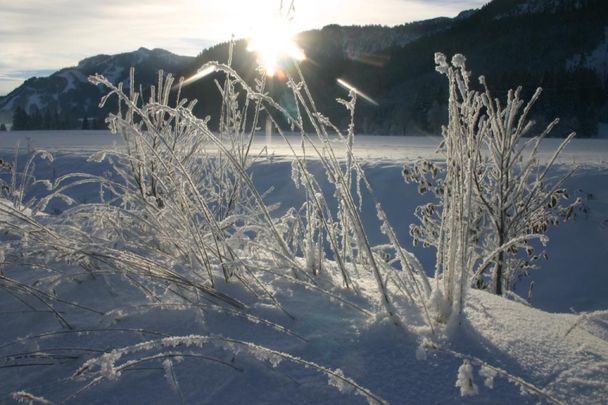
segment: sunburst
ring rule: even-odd
[[[258,62],[264,69],[268,76],[274,76],[281,62],[286,59],[293,59],[299,61],[305,60],[304,51],[299,47],[295,41],[295,32],[289,20],[283,17],[279,16],[271,20],[270,22],[259,27],[254,34],[250,37],[248,45],[248,50],[257,54],[258,58]]]

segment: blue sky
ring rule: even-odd
[[[140,47],[163,48],[182,55],[196,55],[207,46],[229,39],[232,34],[238,37],[247,37],[278,8],[279,0],[142,0],[138,1],[116,0],[0,0],[0,95],[6,94],[31,76],[44,76],[60,68],[76,65],[80,59],[102,53],[109,54],[135,50]],[[375,24],[392,25],[441,16],[453,16],[466,9],[479,7],[489,0],[296,0],[295,26],[299,30],[318,28],[331,23],[344,24]]]

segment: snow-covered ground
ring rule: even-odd
[[[27,149],[28,145],[33,149],[45,149],[50,151],[67,152],[78,154],[91,153],[100,149],[123,145],[123,139],[119,136],[112,136],[108,130],[85,131],[71,130],[69,131],[19,131],[0,134],[0,150],[14,149],[17,144],[22,148]],[[439,137],[425,136],[410,136],[406,137],[394,136],[375,136],[357,135],[355,146],[356,155],[361,159],[370,162],[396,162],[400,164],[405,161],[421,158],[429,159],[438,158],[434,151],[440,140]],[[608,150],[605,139],[575,139],[560,156],[559,161],[564,163],[599,166],[608,166]],[[256,136],[252,146],[253,150],[261,150],[266,146],[271,154],[278,158],[292,156],[292,151],[283,138],[274,133],[269,143],[263,134]],[[543,151],[541,157],[550,158],[553,152],[562,141],[558,139],[550,138],[543,141]],[[299,147],[300,143],[300,135],[290,134],[286,137],[299,155],[303,153]],[[337,151],[341,151],[341,146],[337,141],[334,146]],[[314,154],[309,151],[309,156]]]
[[[384,317],[372,277],[362,273],[357,281],[362,294],[333,287],[332,294],[359,305],[359,310],[306,287],[259,272],[261,277],[293,319],[263,302],[251,301],[248,313],[288,328],[293,334],[232,314],[201,309],[154,305],[132,286],[113,274],[92,275],[75,266],[62,270],[61,279],[53,272],[10,266],[1,270],[7,275],[36,286],[53,281],[62,299],[93,309],[98,313],[60,304],[61,313],[75,329],[62,330],[54,317],[40,305],[25,304],[0,288],[0,402],[10,402],[10,393],[24,390],[56,402],[69,398],[87,383],[68,378],[87,359],[105,351],[165,336],[212,335],[253,342],[341,372],[389,403],[535,403],[547,400],[529,392],[522,396],[519,386],[498,374],[491,389],[484,384],[479,360],[504,370],[540,388],[563,403],[605,403],[608,393],[608,333],[606,317],[590,321],[570,312],[605,310],[608,305],[608,140],[574,140],[561,158],[557,170],[564,171],[581,166],[566,184],[573,195],[585,197],[585,209],[576,219],[549,230],[548,259],[518,284],[516,292],[527,298],[530,282],[535,281],[528,305],[472,290],[463,323],[445,348],[422,355],[417,335],[405,333]],[[151,362],[134,365],[115,381],[106,381],[69,399],[75,403],[250,403],[362,403],[363,397],[331,388],[326,375],[285,360],[275,368],[263,352],[204,345],[204,350],[186,350],[194,356],[203,354],[224,362],[188,356],[170,363]],[[402,163],[434,158],[438,138],[357,136],[355,150],[403,246],[411,246],[408,225],[415,222],[414,207],[427,200],[401,178]],[[53,150],[55,162],[41,162],[36,169],[40,177],[57,177],[70,172],[103,173],[108,165],[90,162],[85,158],[97,150],[121,144],[120,139],[103,131],[6,133],[0,136],[0,158],[12,161],[12,149],[18,139],[23,148]],[[287,145],[275,137],[252,171],[258,190],[274,189],[266,196],[267,204],[280,203],[277,213],[303,200],[290,179],[291,165]],[[471,356],[479,395],[462,398],[455,382],[462,360],[448,350]],[[363,207],[372,245],[382,241],[374,208]],[[435,252],[416,246],[413,250],[431,276]],[[93,188],[82,187],[73,196],[82,202],[95,198]],[[238,285],[221,286],[247,303],[248,292]],[[407,302],[398,302],[399,309],[414,326],[419,320],[407,318]],[[267,143],[260,135],[253,148],[260,151]],[[547,157],[559,141],[547,140]],[[43,338],[20,339],[57,331]],[[59,204],[46,211],[63,209]],[[313,161],[310,172],[318,170]]]

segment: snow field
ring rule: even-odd
[[[390,403],[417,402],[461,402],[460,389],[454,386],[462,361],[442,352],[429,351],[425,361],[415,359],[419,341],[413,336],[404,335],[386,318],[374,318],[311,289],[261,273],[285,308],[297,318],[292,321],[270,304],[251,303],[251,315],[284,326],[307,342],[264,324],[221,312],[198,310],[179,303],[154,305],[120,277],[109,274],[91,275],[76,267],[65,269],[57,290],[62,298],[105,313],[100,315],[67,306],[62,310],[77,330],[108,330],[55,336],[2,347],[5,365],[11,364],[11,354],[55,348],[66,357],[47,366],[30,366],[15,374],[14,368],[3,368],[3,396],[22,389],[55,400],[71,395],[83,385],[66,380],[90,353],[77,352],[83,348],[104,350],[158,338],[146,331],[178,336],[218,334],[276,349],[342,372]],[[606,331],[601,321],[579,321],[576,315],[553,314],[472,290],[474,298],[466,310],[467,325],[452,344],[452,349],[470,354],[521,377],[569,403],[600,403],[605,394]],[[294,403],[358,402],[360,397],[331,390],[327,377],[284,361],[275,368],[269,362],[260,362],[246,354],[235,355],[215,347],[210,353],[244,371],[191,357],[172,363],[180,395],[167,379],[165,366],[126,371],[117,381],[104,382],[75,398],[77,402],[118,403],[130,400],[159,403],[170,402],[182,395],[186,402],[239,403],[245,398],[254,402],[282,403],[288,398]],[[606,188],[608,173],[598,165],[584,168],[569,180],[569,188],[579,188],[592,195],[588,202],[589,214],[550,230],[549,259],[523,283],[521,289],[527,294],[526,281],[535,280],[532,307],[559,312],[598,310],[608,305],[601,280],[606,259],[604,220],[608,219]],[[414,221],[413,208],[424,200],[411,185],[403,183],[400,163],[386,159],[368,162],[363,166],[404,246],[410,245],[406,226]],[[4,327],[0,341],[7,343],[24,336],[59,330],[56,320],[47,312],[28,312],[14,297],[2,294]],[[269,205],[281,202],[278,212],[303,200],[289,179],[289,160],[276,156],[253,165],[255,184],[261,190],[275,186],[267,198]],[[497,375],[493,391],[484,385],[480,366],[473,365],[473,378],[480,395],[466,398],[467,403],[505,403],[509,401],[537,403],[537,395],[520,396],[519,388]],[[37,168],[40,175],[55,172],[56,177],[72,171],[102,173],[108,169],[107,163],[86,162],[87,153],[83,150],[56,155],[53,163],[41,162]],[[364,292],[362,296],[330,286],[335,294],[375,314],[380,308],[371,278],[363,276],[357,281]],[[4,271],[34,285],[56,277],[49,271],[7,267]],[[95,187],[83,186],[70,194],[77,202],[92,201]],[[435,256],[431,249],[413,248],[425,268],[430,268]],[[362,214],[371,231],[378,228],[374,209],[367,208]],[[226,286],[232,294],[245,300],[247,293],[234,285]],[[373,244],[382,240],[379,232],[369,234]],[[399,302],[400,313],[407,314],[407,303]],[[66,209],[58,201],[49,211]],[[407,148],[407,138],[402,138],[402,148]],[[310,171],[322,170],[313,163]],[[421,320],[410,319],[413,326]],[[574,273],[572,263],[579,264]],[[59,352],[47,351],[55,357]]]

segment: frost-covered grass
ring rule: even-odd
[[[184,306],[178,303],[151,304],[124,281],[109,275],[98,274],[94,277],[75,268],[62,270],[71,276],[57,291],[60,296],[105,311],[105,316],[66,307],[62,311],[78,333],[61,329],[49,313],[30,312],[10,296],[2,295],[3,318],[2,349],[4,365],[37,363],[41,366],[2,369],[3,394],[21,389],[56,400],[71,395],[87,383],[67,379],[89,358],[146,341],[163,339],[167,335],[178,336],[219,334],[273,348],[344,373],[391,403],[412,402],[459,402],[460,390],[454,386],[462,361],[440,351],[428,350],[425,361],[416,359],[418,342],[414,335],[402,334],[387,318],[370,316],[350,306],[340,306],[326,295],[286,280],[269,280],[268,286],[296,320],[287,319],[278,309],[259,303],[251,303],[249,314],[279,323],[306,341],[265,324],[252,322],[233,314]],[[467,322],[461,333],[453,339],[450,348],[479,358],[541,387],[549,386],[549,391],[568,403],[601,403],[604,393],[601,383],[606,374],[601,365],[606,350],[600,322],[579,322],[577,315],[551,314],[481,292],[472,292],[474,301],[465,311]],[[245,350],[236,355],[212,345],[204,349],[181,346],[152,353],[184,358],[174,364],[175,375],[185,401],[240,403],[245,398],[254,402],[282,403],[289,399],[296,403],[357,402],[357,397],[343,396],[329,388],[327,376],[282,361],[275,369],[271,363],[258,361]],[[105,381],[76,398],[79,402],[99,403],[137,401],[161,403],[177,401],[179,397],[167,380],[163,364],[136,365],[115,381]],[[481,366],[473,362],[473,379],[480,392],[478,397],[467,397],[467,403],[507,402],[536,403],[538,399],[535,395],[521,397],[518,388],[499,375],[494,380],[494,389],[486,388],[479,373]],[[339,296],[350,300],[367,311],[376,312],[379,308],[372,278],[362,278],[359,282],[363,293],[357,297],[342,289],[331,290]],[[13,267],[9,274],[29,275],[30,280],[43,280],[54,273],[28,272]],[[230,365],[222,365],[196,356],[216,357]],[[42,338],[34,336],[51,331],[60,333]],[[12,343],[19,337],[28,335],[33,339]]]
[[[233,312],[203,311],[178,303],[154,304],[123,280],[102,270],[94,275],[75,266],[63,266],[54,271],[11,266],[4,268],[4,272],[36,286],[50,279],[60,297],[105,312],[104,316],[65,305],[60,308],[75,329],[90,331],[77,334],[61,328],[49,312],[33,312],[9,294],[2,293],[2,356],[59,347],[64,351],[50,351],[40,366],[2,368],[3,398],[11,392],[24,390],[56,400],[72,394],[81,387],[76,382],[61,384],[49,383],[67,378],[89,357],[97,353],[77,349],[109,350],[160,337],[156,333],[176,335],[217,334],[258,343],[343,372],[391,403],[412,402],[459,402],[460,390],[454,386],[461,361],[441,352],[430,352],[425,361],[416,360],[418,341],[414,336],[399,333],[390,322],[369,316],[303,284],[293,284],[288,280],[274,280],[272,288],[284,306],[296,319],[291,321],[278,310],[261,303],[252,305],[248,314],[278,323],[306,341],[285,333],[268,324],[251,322]],[[561,390],[565,401],[580,397],[580,402],[601,402],[601,394],[582,383],[607,376],[605,369],[589,375],[580,361],[588,362],[588,367],[600,367],[602,359],[593,353],[605,347],[597,340],[589,347],[587,333],[606,337],[601,321],[580,320],[576,315],[552,315],[479,292],[466,316],[477,320],[466,327],[466,333],[456,339],[456,350],[472,354],[543,387],[551,382],[551,387]],[[594,196],[588,201],[589,215],[550,231],[549,258],[531,277],[536,283],[531,306],[559,312],[598,310],[608,306],[602,284],[603,264],[607,259],[605,222],[608,218],[607,171],[599,166],[578,171],[568,184],[571,189],[582,188]],[[282,403],[287,398],[300,403],[315,401],[322,403],[357,401],[333,392],[323,375],[284,363],[276,369],[250,360],[244,352],[233,364],[244,371],[190,357],[173,366],[184,400],[196,402],[205,397],[211,402],[239,403],[245,398],[258,402]],[[407,226],[414,221],[414,208],[425,200],[414,187],[401,181],[401,161],[382,160],[363,165],[404,245],[411,244]],[[135,400],[161,403],[179,400],[166,378],[161,362],[144,370],[126,371],[120,380],[101,384],[77,399],[96,403],[120,402]],[[254,180],[260,189],[275,188],[267,198],[268,204],[281,203],[278,212],[303,201],[290,180],[291,161],[279,157],[256,163],[252,168]],[[493,391],[486,387],[476,365],[473,379],[480,392],[479,396],[466,398],[467,402],[537,402],[537,396],[520,397],[519,390],[498,375]],[[55,162],[40,162],[37,175],[47,173],[54,167],[57,176],[76,170],[100,174],[109,169],[108,163],[86,162],[87,153],[55,154]],[[342,289],[331,289],[337,296],[353,302],[370,312],[377,312],[372,284],[367,281],[370,298],[358,297]],[[419,247],[412,248],[425,268],[432,268],[434,257],[432,250]],[[78,202],[90,200],[97,187],[89,186],[73,190],[72,197]],[[19,337],[31,336],[50,331],[61,333],[4,347]],[[368,206],[362,214],[370,229],[376,229],[375,210]],[[382,234],[378,231],[368,234],[373,244],[382,243]],[[581,376],[578,385],[573,385],[564,378],[571,373]],[[67,209],[58,200],[49,211]],[[231,362],[233,355],[218,351],[224,360]],[[569,370],[572,356],[579,359],[576,368]],[[521,295],[527,297],[528,283],[521,285]],[[420,157],[433,157],[433,149],[429,148]],[[568,342],[566,348],[551,349],[563,341]],[[401,138],[401,147],[407,149],[409,139]],[[4,357],[6,367],[18,361]],[[312,163],[310,171],[321,170],[317,163]],[[567,331],[576,324],[576,328],[565,337]],[[31,355],[30,363],[40,361]],[[539,330],[553,333],[539,335]]]
[[[407,331],[403,315],[396,312],[395,301],[404,293],[417,314],[424,308],[422,323],[433,331],[433,322],[425,306],[430,286],[417,260],[400,246],[378,200],[373,203],[390,243],[377,250],[371,248],[362,219],[362,186],[375,199],[372,188],[352,150],[354,135],[352,123],[344,134],[318,113],[302,78],[289,78],[295,101],[304,112],[292,117],[264,93],[265,76],[258,80],[254,91],[228,66],[215,63],[209,66],[227,75],[221,90],[224,101],[218,134],[211,132],[206,122],[191,115],[195,102],[180,99],[181,81],[174,106],[169,106],[173,79],[160,73],[157,87],[153,87],[148,102],[139,101],[145,95],[137,93],[132,70],[128,95],[99,75],[90,80],[109,89],[101,104],[111,97],[119,98],[119,111],[107,119],[111,131],[122,136],[126,148],[95,152],[87,161],[110,162],[111,172],[100,175],[76,171],[42,181],[48,195],[26,195],[25,190],[41,182],[33,178],[37,156],[54,162],[49,152],[28,154],[28,163],[22,168],[17,157],[3,168],[10,178],[3,183],[2,221],[8,232],[3,254],[7,262],[60,273],[41,283],[50,293],[9,276],[3,276],[4,290],[31,308],[28,299],[40,300],[64,329],[76,328],[61,312],[60,303],[101,315],[106,312],[57,297],[55,288],[72,277],[55,268],[75,264],[94,277],[98,273],[121,277],[150,303],[232,314],[296,337],[294,333],[270,320],[247,313],[254,302],[277,308],[288,319],[295,318],[279,301],[263,276],[268,274],[317,291],[340,305],[346,305],[366,314],[374,313],[329,290],[338,287],[357,292],[359,272],[371,270],[382,305],[394,324]],[[293,127],[300,128],[302,152],[308,146],[321,164],[323,176],[334,190],[326,195],[319,185],[319,178],[308,170],[307,158],[293,153],[291,179],[305,198],[301,205],[291,207],[281,215],[272,215],[277,208],[264,200],[269,191],[257,189],[249,169],[259,156],[249,154],[261,112],[273,109]],[[375,404],[384,400],[337,371],[252,343],[233,340],[228,349],[236,356],[239,346],[256,348],[253,354],[268,353],[326,374],[338,390],[359,393]],[[172,387],[179,392],[170,359],[187,356],[182,352],[135,359],[115,371],[114,360],[101,362],[100,375],[68,398],[74,398],[103,379],[116,379],[123,369],[153,360],[161,360]],[[98,186],[96,200],[78,203],[68,194],[79,187]],[[339,157],[329,142],[328,130],[334,132],[346,148]],[[401,271],[385,260],[383,249],[394,249]],[[340,100],[353,121],[355,97],[353,92],[349,101]],[[55,200],[72,207],[63,211],[45,212]],[[316,144],[304,130],[305,118],[314,126]],[[218,358],[187,354],[221,364],[229,364]],[[91,362],[87,362],[71,379],[84,375]],[[388,282],[393,282],[401,291],[388,291]],[[281,131],[271,112],[265,115]],[[241,90],[246,96],[244,100],[238,96]]]
[[[94,150],[88,158],[28,152],[5,165],[0,217],[4,229],[0,296],[8,325],[1,333],[2,369],[28,372],[6,375],[6,399],[68,401],[242,402],[245,397],[260,402],[325,402],[366,400],[371,403],[400,402],[405,398],[444,401],[478,393],[474,401],[516,398],[520,391],[531,394],[530,401],[599,403],[606,352],[603,311],[587,315],[551,316],[522,304],[468,290],[474,262],[484,257],[468,256],[475,242],[470,236],[474,192],[470,175],[476,171],[470,158],[478,156],[473,132],[460,138],[461,101],[452,98],[452,116],[443,138],[448,147],[445,207],[444,236],[437,256],[410,250],[406,232],[414,207],[421,199],[403,184],[399,165],[365,161],[356,154],[353,119],[357,94],[340,101],[352,123],[342,131],[318,112],[297,66],[288,80],[297,108],[294,116],[265,95],[264,75],[251,88],[227,65],[212,63],[201,68],[225,75],[218,87],[224,98],[219,132],[210,131],[206,121],[192,116],[192,103],[173,93],[173,78],[161,75],[150,95],[137,94],[133,73],[127,94],[99,75],[91,79],[119,99],[120,110],[107,118],[110,127],[123,141],[111,150]],[[277,129],[283,153],[257,148],[255,133],[263,116]],[[434,140],[428,138],[414,154],[426,153]],[[475,95],[462,94],[466,102],[476,106]],[[590,213],[598,208],[586,190]],[[298,136],[283,134],[281,121]],[[547,325],[541,336],[535,328]],[[534,319],[533,326],[520,318]]]

